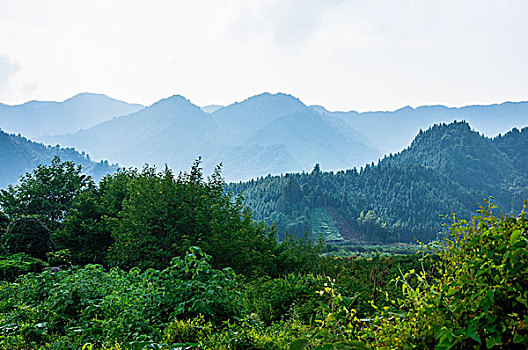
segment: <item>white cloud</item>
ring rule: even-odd
[[[202,105],[213,103],[227,104],[264,91],[282,91],[296,95],[307,103],[323,104],[331,109],[391,109],[403,106],[436,103],[454,105],[528,99],[528,46],[524,45],[528,24],[524,17],[528,11],[528,2],[521,0],[494,1],[424,0],[188,0],[176,1],[160,0],[149,2],[130,0],[105,1],[22,0],[3,3],[0,15],[0,39],[3,53],[15,57],[20,66],[19,72],[9,74],[9,86],[5,83],[0,102],[17,103],[32,99],[62,100],[82,91],[102,92],[121,99],[148,104],[168,95],[179,93]]]
[[[14,61],[8,56],[4,55],[0,55],[0,92],[2,92],[8,85],[10,78],[20,70],[20,66],[18,62]]]
[[[235,2],[232,6],[233,21],[231,24],[230,32],[237,37],[243,37],[249,34],[264,34],[268,39],[272,39],[276,44],[286,46],[295,46],[309,40],[312,36],[322,25],[324,16],[329,11],[345,1],[346,0],[330,0],[326,1],[314,0],[287,0],[249,1],[245,0]]]

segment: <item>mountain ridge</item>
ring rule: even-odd
[[[417,134],[411,145],[399,153],[386,156],[376,164],[368,164],[362,167],[335,172],[322,172],[317,165],[311,173],[289,173],[285,175],[261,177],[255,180],[228,184],[228,189],[236,193],[243,193],[246,206],[255,213],[257,219],[277,223],[281,240],[287,232],[301,236],[307,228],[314,239],[328,232],[312,232],[314,223],[318,223],[317,227],[341,227],[340,236],[359,242],[408,242],[433,240],[445,234],[441,228],[442,223],[449,224],[441,215],[447,218],[453,211],[460,217],[469,220],[476,209],[475,205],[492,196],[496,204],[505,212],[516,212],[522,208],[523,200],[528,198],[528,174],[525,170],[528,155],[528,128],[513,129],[504,136],[489,138],[477,132],[466,122],[456,122],[448,124],[439,124]],[[335,232],[328,236],[335,240]]]
[[[80,93],[61,102],[51,101],[31,101],[18,105],[0,105],[0,128],[8,132],[20,134],[33,138],[45,135],[71,133],[81,129],[88,128],[119,115],[129,114],[145,107],[138,104],[130,104],[107,96],[103,94],[85,93]]]
[[[211,172],[217,163],[224,163],[224,176],[229,180],[247,179],[261,175],[264,169],[276,171],[308,170],[316,160],[331,168],[336,168],[362,164],[368,158],[381,156],[378,152],[360,141],[354,141],[354,137],[361,138],[355,133],[345,134],[325,118],[315,113],[298,99],[290,95],[264,93],[220,109],[212,113],[206,113],[183,96],[175,95],[161,100],[137,112],[101,123],[89,129],[66,135],[44,137],[39,139],[50,144],[56,143],[85,150],[95,157],[109,159],[125,166],[141,167],[145,162],[159,166],[168,165],[177,170],[188,168],[198,156],[202,156],[204,169]],[[246,154],[246,159],[240,159],[239,152]],[[327,135],[327,141],[321,140],[321,135]],[[277,156],[273,157],[272,150],[278,150]],[[326,155],[318,160],[320,154]],[[335,157],[338,152],[341,156]]]
[[[499,135],[515,127],[528,126],[528,102],[505,102],[488,105],[473,105],[462,107],[449,107],[441,105],[430,105],[414,107],[406,106],[393,111],[341,112],[328,111],[322,106],[308,106],[295,96],[283,93],[273,93],[265,92],[208,112],[181,95],[174,95],[160,100],[146,107],[149,118],[138,118],[136,114],[142,110],[105,117],[93,127],[81,128],[75,133],[49,134],[35,139],[51,144],[58,144],[84,150],[97,159],[110,159],[126,166],[142,167],[145,161],[162,167],[166,162],[177,170],[187,169],[198,156],[202,156],[205,171],[212,170],[215,164],[223,162],[226,179],[233,181],[267,175],[268,169],[274,169],[273,175],[291,171],[308,171],[317,161],[326,170],[339,170],[375,162],[386,154],[399,152],[409,145],[417,133],[436,123],[466,120],[486,135]],[[80,94],[70,98],[74,100],[84,97],[105,96],[94,94]],[[243,152],[249,159],[246,165],[237,153]],[[318,142],[323,134],[328,136],[326,142]],[[278,150],[277,159],[273,159],[272,149]],[[110,125],[122,125],[122,130]],[[303,139],[311,140],[311,143],[302,143]],[[188,121],[186,115],[197,119]],[[262,161],[253,163],[251,157]],[[2,119],[2,112],[0,107],[0,128]],[[268,166],[265,162],[270,162],[275,166]]]

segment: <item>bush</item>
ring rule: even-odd
[[[406,277],[413,275],[417,278],[419,284],[413,286],[404,278],[401,283],[405,298],[393,303],[399,306],[395,313],[382,312],[382,317],[376,319],[372,326],[365,330],[363,337],[371,341],[375,347],[402,348],[467,349],[472,348],[500,349],[505,348],[525,348],[528,343],[528,221],[524,210],[518,217],[501,216],[498,218],[492,215],[493,204],[488,203],[488,207],[479,209],[479,214],[470,222],[455,219],[450,237],[437,252],[439,259],[436,265],[440,276],[430,276],[422,271],[418,273],[412,270]]]
[[[24,253],[19,253],[17,254],[0,256],[0,280],[13,281],[19,276],[26,274],[30,272],[40,272],[48,265],[41,260],[32,257]]]
[[[166,342],[171,344],[178,343],[190,343],[197,344],[202,339],[210,335],[212,331],[212,325],[210,322],[206,322],[204,317],[201,315],[192,319],[182,320],[177,319],[170,323],[165,330],[165,338]]]
[[[242,308],[236,288],[235,276],[232,270],[214,270],[207,261],[208,257],[198,248],[192,248],[184,259],[176,258],[170,267],[162,271],[150,269],[144,272],[134,268],[128,272],[115,268],[108,272],[99,265],[91,265],[53,273],[46,271],[40,274],[29,274],[20,278],[17,283],[0,284],[0,343],[20,336],[28,343],[43,344],[61,341],[69,344],[73,348],[78,348],[87,342],[98,345],[119,343],[124,344],[141,341],[152,342],[163,340],[163,331],[170,320],[191,318],[201,314],[207,319],[219,323],[224,320],[241,318]]]
[[[307,331],[308,328],[296,322],[278,322],[267,328],[256,320],[246,319],[241,322],[237,323],[226,322],[222,328],[201,340],[200,345],[207,349],[222,350],[226,349],[239,350],[268,350],[290,349],[290,345],[292,341]]]
[[[308,323],[315,318],[316,308],[319,304],[319,298],[317,293],[322,287],[326,280],[324,277],[309,274],[305,275],[299,274],[289,274],[283,277],[272,279],[266,277],[252,281],[246,284],[245,290],[245,294],[248,305],[247,308],[256,313],[264,324],[268,325],[278,321],[285,321],[292,318]]]

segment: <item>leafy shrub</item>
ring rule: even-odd
[[[326,281],[324,277],[310,274],[289,274],[283,277],[272,279],[267,277],[251,281],[246,284],[245,293],[246,299],[248,304],[247,308],[256,313],[263,322],[267,325],[280,320],[286,321],[291,318],[295,318],[304,322],[309,323],[315,316],[316,308],[319,304],[319,298],[316,292],[320,290]]]
[[[58,266],[67,267],[72,265],[71,262],[71,254],[69,250],[68,249],[64,249],[62,250],[50,252],[46,254],[46,259],[49,265],[54,266]]]
[[[182,320],[177,319],[170,323],[165,329],[165,339],[167,343],[192,343],[197,344],[199,340],[210,335],[212,331],[212,324],[209,322],[206,323],[204,316],[200,315],[192,319]]]
[[[56,156],[52,161],[50,165],[40,165],[32,171],[20,177],[18,185],[9,185],[6,190],[0,189],[0,205],[5,214],[11,219],[23,216],[38,215],[47,226],[53,230],[60,226],[77,195],[94,186],[93,179],[89,176],[81,174],[81,166],[76,165],[70,161],[62,161]]]
[[[223,327],[209,336],[201,340],[200,345],[207,349],[223,350],[225,349],[242,350],[270,350],[289,349],[292,341],[307,331],[308,328],[297,322],[277,322],[267,328],[259,322],[251,319],[246,319],[241,322],[237,323],[226,322]]]
[[[0,280],[13,281],[19,276],[26,274],[30,272],[40,272],[48,265],[41,260],[32,257],[24,253],[16,253],[18,254],[0,256]]]
[[[136,341],[159,342],[163,337],[163,331],[171,319],[192,317],[202,314],[208,319],[218,322],[229,318],[236,319],[241,316],[242,309],[236,289],[235,275],[230,269],[214,270],[207,261],[208,257],[198,248],[191,248],[184,259],[175,258],[171,266],[163,271],[150,269],[144,272],[134,268],[128,272],[115,268],[107,272],[99,265],[88,265],[82,268],[74,268],[52,274],[49,270],[39,274],[29,274],[20,278],[18,283],[8,283],[0,285],[0,338],[21,337],[27,342],[39,344],[51,343],[58,339],[66,340],[74,348],[86,343],[98,344],[129,343]]]
[[[382,312],[382,317],[376,319],[372,326],[366,329],[363,337],[377,347],[402,348],[466,349],[471,348],[525,348],[528,343],[528,222],[524,211],[517,217],[502,216],[498,218],[492,215],[493,204],[488,203],[488,207],[479,209],[479,214],[470,222],[455,219],[450,237],[437,252],[440,260],[435,264],[439,271],[439,276],[430,276],[423,272],[410,271],[419,281],[415,287],[403,280],[401,284],[405,298],[393,302],[398,306],[397,313]]]
[[[336,289],[341,292],[346,291],[348,295],[357,295],[354,306],[360,318],[368,318],[376,310],[375,307],[382,307],[392,305],[387,299],[386,294],[391,299],[402,298],[402,292],[400,287],[390,281],[400,276],[403,271],[408,271],[412,269],[419,270],[423,270],[432,273],[431,260],[431,255],[416,254],[403,256],[374,254],[367,257],[358,257],[340,258],[328,256],[321,259],[320,267],[320,273],[334,280]]]

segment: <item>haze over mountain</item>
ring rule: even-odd
[[[56,147],[47,146],[29,140],[24,137],[5,133],[0,129],[0,188],[3,188],[10,184],[14,184],[25,172],[32,170],[41,164],[50,164],[52,159],[57,156],[64,161],[72,161],[82,166],[83,172],[93,177],[97,181],[107,174],[115,171],[118,167],[102,161],[98,163],[91,161],[89,157],[83,153],[79,153],[73,149],[67,149]]]
[[[227,180],[247,179],[269,173],[281,173],[287,171],[309,170],[318,161],[327,169],[337,169],[360,165],[380,156],[379,152],[367,145],[363,136],[347,127],[342,130],[338,127],[339,121],[317,113],[290,95],[265,93],[217,110],[208,114],[181,96],[174,96],[160,101],[138,112],[111,120],[74,134],[41,138],[48,143],[65,145],[84,150],[94,157],[119,162],[120,165],[140,167],[146,163],[162,166],[166,163],[175,170],[187,169],[197,156],[203,156],[205,172],[209,171],[221,161],[224,165],[224,175]]]
[[[487,136],[494,136],[510,129],[528,125],[528,102],[509,102],[486,106],[470,106],[458,108],[439,106],[407,107],[388,112],[331,112],[320,106],[307,106],[292,95],[264,93],[225,107],[214,105],[199,107],[181,96],[168,97],[144,109],[139,105],[132,105],[97,94],[81,94],[63,102],[31,102],[18,106],[0,105],[0,126],[6,123],[10,125],[9,131],[26,135],[40,135],[34,139],[54,145],[59,144],[87,152],[96,159],[106,159],[124,166],[142,167],[146,163],[162,167],[166,164],[177,171],[187,169],[197,156],[202,156],[205,171],[209,172],[221,161],[224,165],[224,176],[231,182],[265,175],[297,171],[308,171],[318,162],[323,170],[340,170],[375,162],[385,154],[396,153],[407,147],[417,133],[436,123],[465,120]],[[101,122],[89,128],[85,125]]]
[[[356,130],[369,137],[373,142],[372,146],[385,154],[397,152],[408,146],[420,129],[424,130],[436,123],[449,123],[456,120],[466,120],[477,130],[490,137],[496,136],[500,133],[504,133],[515,127],[521,128],[528,125],[528,102],[506,102],[501,104],[485,105],[477,105],[455,108],[440,105],[434,106],[423,106],[416,108],[406,107],[393,111],[380,111],[359,113],[354,111],[344,112],[330,112],[320,106],[312,106],[312,108],[322,114],[338,118],[346,123]]]
[[[22,135],[32,138],[45,135],[71,133],[79,130],[88,128],[117,116],[129,114],[137,111],[145,107],[138,104],[131,104],[111,98],[101,94],[81,93],[62,102],[46,101],[32,101],[19,105],[10,105],[0,104],[0,128],[5,131]]]
[[[476,204],[491,196],[500,209],[506,212],[516,212],[522,208],[523,200],[528,198],[528,175],[527,169],[528,149],[528,128],[514,129],[500,137],[488,138],[471,129],[465,121],[436,125],[418,134],[410,146],[400,153],[386,157],[376,165],[368,165],[359,170],[351,169],[334,173],[321,171],[317,165],[311,173],[294,173],[283,176],[270,176],[227,186],[231,191],[244,193],[246,206],[254,212],[257,219],[278,223],[280,239],[288,232],[300,235],[308,228],[316,239],[320,233],[328,240],[345,240],[375,242],[412,242],[416,239],[427,241],[437,238],[442,223],[449,223],[440,216],[455,213],[459,217],[469,219],[477,208]]]

